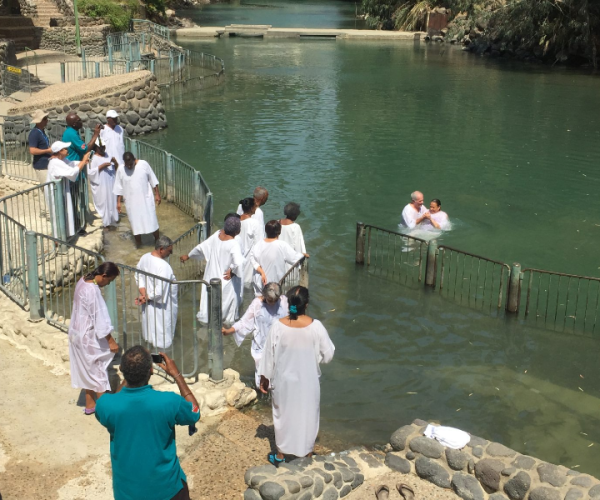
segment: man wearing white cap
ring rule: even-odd
[[[109,158],[116,158],[120,167],[124,166],[123,159],[123,155],[125,151],[124,144],[124,129],[119,125],[118,120],[119,114],[114,110],[109,110],[106,114],[106,125],[100,132],[100,137],[106,148],[106,152]]]
[[[33,114],[30,123],[36,125],[30,132],[28,138],[29,150],[33,157],[33,168],[41,185],[46,183],[48,164],[52,151],[50,147],[49,140],[45,132],[45,128],[48,122],[48,114],[42,110],[36,110]]]
[[[51,146],[52,155],[49,161],[47,178],[46,182],[62,180],[64,197],[64,212],[66,216],[65,226],[68,237],[75,235],[75,225],[74,212],[70,187],[70,183],[75,181],[80,173],[88,162],[91,152],[85,153],[81,161],[74,161],[66,160],[71,144],[67,142],[56,141]],[[58,237],[56,211],[54,209],[52,222],[54,237]],[[52,204],[54,204],[53,191],[50,189],[50,199]]]

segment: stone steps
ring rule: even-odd
[[[32,26],[32,22],[31,18],[26,17],[22,16],[0,16],[0,27],[20,27],[18,26],[25,27]]]

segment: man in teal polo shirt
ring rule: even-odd
[[[198,403],[173,360],[161,352],[164,361],[158,364],[166,373],[174,378],[182,396],[169,392],[155,391],[148,383],[153,372],[151,355],[143,346],[134,346],[126,351],[122,357],[120,369],[125,379],[124,385],[120,391],[114,394],[104,394],[96,403],[96,418],[110,432],[110,446],[113,480],[114,500],[189,500],[189,490],[176,453],[175,425],[193,426],[200,418]]]
[[[71,143],[67,160],[76,161],[80,161],[87,152],[92,149],[103,127],[101,124],[97,124],[91,139],[87,144],[82,140],[79,132],[83,125],[81,118],[74,112],[69,112],[66,117],[67,127],[62,136],[62,141]],[[89,200],[87,174],[83,171],[78,179],[83,178],[83,182],[75,182],[70,184],[71,194],[71,198],[73,201],[73,207],[75,227],[80,229],[78,234],[85,236],[87,234],[84,229],[86,215],[89,211]]]
[[[66,160],[79,161],[83,158],[84,154],[91,150],[97,139],[103,126],[99,124],[96,125],[93,135],[90,141],[86,144],[81,138],[80,133],[83,123],[80,117],[74,112],[70,112],[66,117],[67,127],[62,137],[62,142],[70,142],[69,153]]]

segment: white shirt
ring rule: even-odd
[[[106,148],[106,152],[110,159],[114,157],[117,161],[120,167],[124,166],[123,155],[125,151],[124,142],[124,136],[125,134],[123,128],[119,125],[115,126],[114,130],[107,125],[100,131],[100,139]]]
[[[415,228],[416,224],[416,220],[426,213],[428,211],[422,204],[418,212],[414,207],[411,202],[405,206],[402,212],[402,220],[401,225],[407,228],[411,229]]]

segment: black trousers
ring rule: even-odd
[[[186,482],[182,481],[183,487],[171,500],[190,500],[189,491],[188,486]]]

